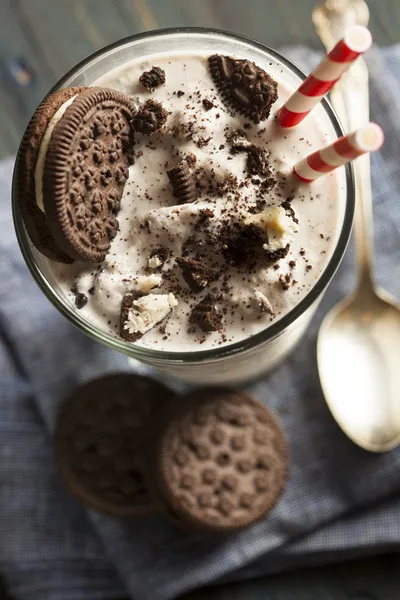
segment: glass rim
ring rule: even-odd
[[[30,240],[25,228],[16,197],[15,168],[12,185],[12,213],[18,243],[25,261],[32,276],[43,293],[62,315],[91,338],[125,354],[143,361],[175,364],[182,363],[200,363],[219,359],[252,349],[277,337],[308,310],[319,297],[333,277],[340,263],[349,242],[355,209],[355,191],[353,167],[351,162],[345,166],[346,192],[346,201],[342,228],[333,253],[323,272],[315,284],[302,300],[284,316],[258,333],[238,342],[216,348],[189,352],[177,352],[161,350],[155,350],[123,341],[102,330],[80,314],[58,296],[41,270],[34,257]],[[176,27],[152,30],[125,37],[96,51],[81,61],[67,72],[52,88],[45,97],[62,88],[69,79],[101,56],[129,44],[148,38],[184,34],[212,34],[241,41],[269,54],[289,68],[303,81],[306,77],[305,73],[290,60],[275,50],[262,43],[243,35],[220,29],[204,27]],[[339,120],[329,101],[324,97],[321,102],[338,137],[345,135]]]

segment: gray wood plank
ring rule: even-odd
[[[138,31],[142,31],[156,29],[162,26],[158,22],[154,13],[154,8],[148,0],[119,0],[125,8],[125,10],[131,12],[131,17]],[[163,7],[163,3],[156,2],[156,7]]]
[[[56,79],[48,64],[32,38],[29,26],[19,11],[19,3],[12,0],[3,0],[0,4],[0,134],[1,141],[0,150],[0,159],[14,152],[18,146],[21,136],[32,113]],[[34,78],[30,86],[19,85],[12,73],[12,65],[19,58],[25,58]]]
[[[146,0],[147,9],[151,12],[152,18],[159,28],[167,27],[188,26],[190,23],[185,19],[178,1],[160,3],[159,0]],[[142,26],[144,30],[149,28],[146,21],[142,17]]]
[[[177,4],[180,6],[181,13],[189,26],[218,28],[222,28],[213,6],[216,4],[211,0],[202,0],[201,2],[197,0],[178,0]]]
[[[147,2],[138,4],[135,0],[112,0],[117,10],[124,19],[127,25],[130,30],[130,34],[141,32],[145,30],[159,27],[154,17],[151,6],[149,7]],[[174,0],[173,5],[176,4]]]
[[[69,3],[74,16],[81,29],[84,36],[91,40],[94,47],[99,48],[103,46],[114,42],[130,34],[131,30],[129,26],[112,1],[108,0],[65,0]]]
[[[56,74],[58,78],[65,74],[71,67],[88,55],[94,52],[98,48],[93,39],[86,38],[87,32],[77,20],[72,7],[72,0],[29,0],[20,0],[25,14],[36,33],[38,43],[45,54],[51,67]]]
[[[368,4],[370,11],[370,28],[374,37],[375,41],[378,45],[388,45],[394,43],[398,43],[400,40],[400,2],[397,0],[386,0],[382,1],[376,0],[369,0]]]
[[[283,44],[293,44],[312,41],[314,46],[318,43],[312,27],[310,13],[304,6],[307,2],[311,7],[316,3],[312,0],[303,0],[297,3],[292,0],[280,0],[274,3],[261,0],[248,0],[244,2],[240,0],[222,0],[214,4],[215,11],[222,27],[255,39],[272,47],[277,47]]]
[[[311,10],[317,4],[317,0],[278,0],[248,0],[244,1],[230,0],[218,0],[213,3],[213,8],[222,27],[257,39],[273,47],[286,44],[305,43],[315,48],[322,47],[315,33],[311,18]],[[400,2],[396,0],[368,0],[371,14],[371,28],[377,45],[386,45],[400,42]]]

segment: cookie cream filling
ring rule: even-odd
[[[263,246],[265,250],[278,250],[285,247],[293,241],[295,235],[298,231],[298,225],[286,213],[285,209],[281,206],[271,209],[265,210],[258,214],[247,216],[243,222],[247,225],[254,225],[266,232],[268,241]]]
[[[169,315],[173,308],[177,306],[179,302],[171,292],[170,294],[150,294],[134,301],[132,307],[129,311],[127,318],[123,326],[130,334],[144,334],[165,319]]]
[[[35,190],[36,202],[41,211],[45,212],[43,200],[43,177],[46,158],[49,146],[54,129],[65,113],[67,109],[78,95],[75,95],[63,103],[53,116],[48,125],[42,140],[37,158],[34,177],[35,177]]]

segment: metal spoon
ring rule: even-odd
[[[329,408],[341,428],[357,444],[368,451],[379,452],[391,450],[400,443],[400,304],[385,291],[376,287],[373,280],[372,269],[373,248],[372,207],[369,155],[364,155],[354,162],[356,189],[355,239],[358,270],[358,284],[355,293],[335,306],[325,318],[320,329],[317,348],[318,366],[321,383]],[[332,90],[331,100],[347,132],[369,122],[368,72],[363,59],[358,59],[354,65]],[[327,0],[313,10],[313,19],[317,32],[327,49],[331,48],[349,26],[357,24],[367,26],[369,18],[368,7],[363,0]]]

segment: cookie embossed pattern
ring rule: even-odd
[[[77,88],[42,124],[44,132],[31,162],[30,177],[36,194],[24,195],[29,178],[24,167],[29,127],[19,155],[14,193],[31,243],[47,257],[40,256],[25,239],[21,246],[44,290],[62,311],[96,338],[168,372],[193,381],[202,380],[201,371],[206,362],[210,383],[247,379],[272,366],[294,345],[310,319],[316,300],[333,273],[347,241],[350,224],[345,222],[345,214],[351,217],[350,170],[341,169],[311,186],[304,186],[291,175],[295,162],[334,139],[342,132],[324,102],[294,131],[280,131],[274,116],[298,85],[298,73],[284,58],[256,44],[221,33],[187,32],[147,34],[125,42],[124,61],[108,60],[107,70],[95,59],[83,67],[89,88]],[[80,82],[78,71],[59,84],[71,86]],[[37,198],[41,173],[43,203]],[[179,38],[187,40],[185,53],[178,45]],[[42,248],[49,239],[52,246],[48,252]],[[209,369],[215,358],[222,358],[214,368]],[[114,51],[123,53],[124,41]],[[182,362],[191,363],[191,368],[182,369]]]

